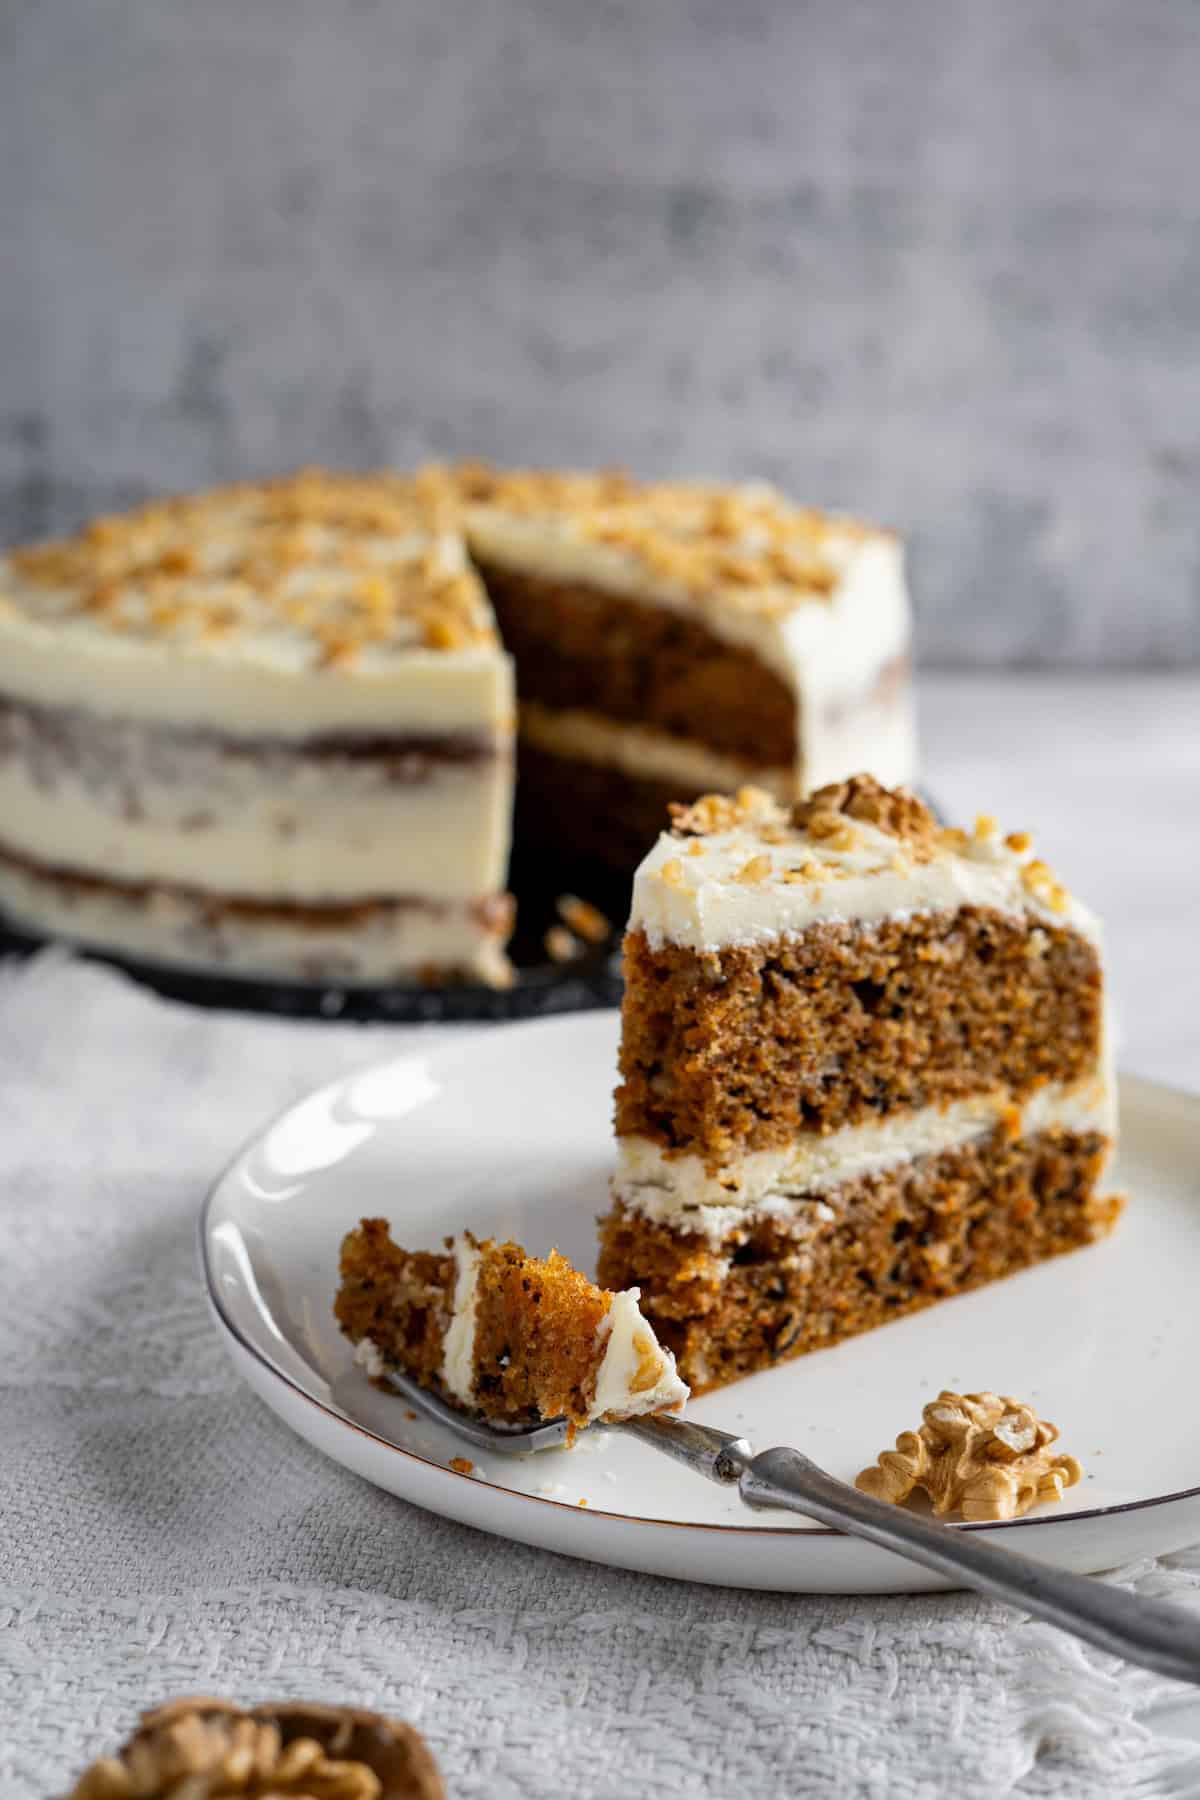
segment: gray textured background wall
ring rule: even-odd
[[[1200,658],[1200,10],[1192,0],[694,0],[0,0],[0,532],[31,536],[146,492],[315,460],[354,464],[455,453],[629,463],[640,470],[765,473],[803,495],[896,522],[911,534],[924,654],[930,662],[1161,662]]]

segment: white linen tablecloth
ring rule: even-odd
[[[30,1800],[59,1792],[84,1761],[124,1736],[139,1708],[174,1693],[200,1690],[243,1699],[298,1696],[375,1705],[413,1720],[428,1735],[454,1796],[545,1797],[838,1795],[871,1800],[1003,1795],[1116,1797],[1200,1794],[1200,1750],[1185,1719],[1187,1692],[970,1596],[866,1599],[764,1595],[678,1584],[553,1557],[425,1514],[342,1471],[290,1434],[237,1380],[207,1318],[195,1261],[195,1214],[209,1181],[239,1143],[272,1112],[340,1070],[393,1052],[412,1032],[270,1021],[195,1011],[159,1001],[119,975],[53,951],[26,965],[0,965],[0,1797]],[[1071,843],[1076,808],[1066,774],[1037,772],[1013,818],[1014,758],[1001,760],[1014,689],[927,683],[930,784],[960,806],[986,801],[1023,827],[1048,814],[1070,873],[1096,846]],[[1200,684],[1172,683],[1143,709],[1143,759],[1174,732],[1173,793],[1184,798]],[[1119,1578],[1200,1607],[1200,1552],[1121,1572]],[[1178,1044],[1171,1070],[1155,1066],[1154,1037],[1134,1007],[1135,1068],[1196,1084],[1200,1066],[1179,1070],[1191,1012],[1170,1019]],[[1062,690],[1025,683],[1020,737],[1035,736],[1041,704],[1061,718]],[[955,708],[980,771],[966,794]],[[1086,690],[1097,744],[1107,729],[1092,687]],[[1106,897],[1079,874],[1078,887],[1103,910]],[[985,749],[989,704],[996,743]]]

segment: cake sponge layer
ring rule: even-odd
[[[610,1284],[639,1281],[644,1315],[676,1356],[680,1372],[693,1390],[704,1390],[836,1341],[1102,1237],[1111,1229],[1121,1209],[1121,1199],[1096,1192],[1111,1143],[1102,1133],[1045,1132],[1014,1140],[999,1128],[984,1139],[841,1184],[795,1206],[787,1217],[752,1214],[717,1241],[644,1217],[618,1202],[602,1223],[598,1279]]]

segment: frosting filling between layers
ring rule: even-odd
[[[52,772],[0,755],[0,842],[10,853],[64,871],[101,875],[115,882],[156,882],[244,896],[317,903],[421,892],[433,899],[466,900],[503,886],[511,794],[511,766],[506,753],[477,764],[427,764],[420,779],[409,783],[367,762],[328,764],[289,754],[280,764],[251,757],[227,759],[203,751],[165,768],[156,764],[82,766]]]
[[[553,755],[618,768],[640,778],[676,783],[683,797],[710,788],[733,789],[750,781],[787,801],[794,787],[792,767],[757,767],[744,759],[712,750],[701,742],[643,726],[632,725],[580,709],[557,709],[535,701],[522,701],[519,710],[520,736],[526,742]]]
[[[40,935],[50,933],[84,944],[95,944],[137,959],[215,974],[354,984],[423,978],[430,973],[470,976],[492,986],[508,986],[513,976],[503,949],[511,924],[510,910],[501,896],[459,901],[403,896],[328,907],[257,904],[187,888],[124,885],[37,866],[0,851],[0,904],[13,923]]]
[[[1079,1084],[1045,1086],[1019,1107],[1004,1093],[994,1093],[820,1135],[810,1132],[784,1148],[751,1152],[711,1175],[700,1155],[667,1155],[657,1143],[640,1135],[620,1138],[612,1195],[628,1209],[656,1222],[669,1222],[680,1231],[705,1237],[713,1249],[752,1216],[796,1217],[797,1222],[844,1183],[963,1145],[1001,1126],[1017,1138],[1051,1130],[1112,1136],[1115,1130],[1115,1096],[1107,1067]]]
[[[447,1390],[463,1405],[473,1405],[475,1397],[475,1352],[478,1288],[482,1258],[480,1250],[464,1235],[454,1239],[453,1251],[456,1262],[456,1278],[452,1306],[452,1315],[443,1340],[442,1381]]]

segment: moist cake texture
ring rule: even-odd
[[[1099,1192],[1114,1132],[1098,925],[1016,832],[1005,838],[987,817],[970,834],[942,828],[915,797],[862,776],[828,787],[787,811],[760,790],[675,808],[674,823],[639,869],[627,943],[613,1207],[601,1226],[600,1280],[642,1285],[644,1309],[692,1386],[704,1389],[1104,1235],[1120,1205]]]
[[[531,1258],[517,1245],[460,1235],[441,1253],[406,1251],[393,1242],[386,1220],[366,1219],[343,1240],[335,1315],[369,1374],[376,1378],[393,1366],[461,1406],[502,1422],[565,1416],[575,1429],[599,1419],[614,1419],[678,1408],[688,1396],[669,1351],[664,1351],[639,1312],[637,1290],[613,1293],[596,1287],[555,1250],[546,1260]]]
[[[95,522],[73,539],[14,552],[0,564],[0,904],[20,921],[174,963],[324,980],[373,981],[440,973],[504,982],[508,908],[500,903],[507,864],[515,703],[511,667],[461,537],[456,503],[442,479],[309,474],[226,489]]]
[[[724,487],[688,482],[637,483],[620,474],[553,474],[462,468],[455,475],[465,501],[469,545],[496,609],[501,634],[517,660],[522,754],[518,818],[556,843],[570,819],[569,797],[584,780],[593,841],[607,832],[624,853],[625,820],[659,804],[665,786],[678,801],[710,789],[756,783],[785,801],[867,762],[888,781],[912,778],[915,754],[908,673],[909,615],[901,546],[892,534],[795,505],[765,484]]]

